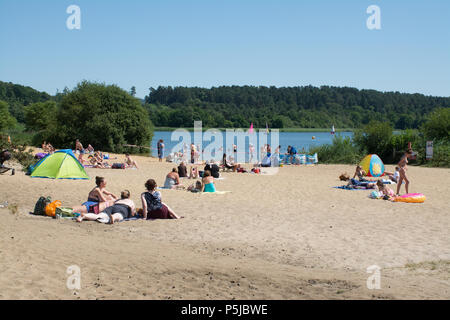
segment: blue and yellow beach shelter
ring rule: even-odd
[[[31,177],[36,178],[67,179],[89,179],[89,177],[86,173],[83,166],[76,158],[71,149],[67,150],[59,150],[52,154],[45,157],[38,162],[33,168],[31,173]]]
[[[360,163],[361,168],[367,173],[367,176],[372,177],[379,177],[383,175],[385,171],[385,168],[383,163],[379,156],[375,154],[370,154],[365,157]]]

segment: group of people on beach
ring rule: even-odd
[[[81,214],[77,218],[78,223],[84,220],[95,221],[111,224],[135,217],[146,219],[179,219],[184,217],[178,215],[162,201],[161,193],[157,189],[157,184],[154,179],[150,179],[145,182],[145,190],[141,195],[142,209],[137,211],[133,200],[130,199],[131,195],[130,191],[124,190],[121,192],[120,199],[115,195],[106,189],[107,183],[105,177],[96,177],[96,186],[89,192],[87,201],[80,206],[73,207],[73,212]]]
[[[385,172],[385,175],[393,182],[397,184],[396,192],[389,188],[386,183],[381,180],[372,181],[365,178],[367,174],[360,165],[357,165],[353,178],[350,178],[348,174],[344,173],[339,178],[344,181],[348,181],[347,186],[352,187],[362,187],[366,189],[377,189],[382,197],[386,200],[394,200],[396,196],[400,196],[400,192],[403,181],[405,184],[405,188],[406,194],[409,194],[409,186],[410,182],[407,176],[407,169],[408,159],[412,158],[413,152],[410,147],[403,155],[395,168],[395,173]]]
[[[83,148],[83,146],[79,140],[77,139],[75,143],[75,153],[78,154],[78,160],[83,166],[87,166],[95,168],[106,169],[114,168],[116,166],[106,161],[107,157],[100,151],[95,151],[90,143],[87,148]],[[119,168],[134,168],[138,169],[138,165],[136,161],[131,158],[130,154],[126,153],[124,162],[120,164]],[[85,161],[84,157],[87,153],[89,158]]]
[[[50,142],[44,141],[43,140],[42,146],[41,146],[44,153],[51,154],[53,154],[56,150],[52,145]]]

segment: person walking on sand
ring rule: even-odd
[[[411,158],[412,154],[412,150],[408,149],[405,153],[400,160],[398,164],[399,170],[399,179],[397,185],[397,190],[396,195],[398,196],[400,195],[400,191],[403,181],[405,181],[405,186],[406,194],[410,193],[409,192],[409,184],[410,182],[406,174],[407,170],[408,159]]]

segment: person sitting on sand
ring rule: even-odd
[[[15,169],[12,169],[8,167],[4,166],[4,162],[5,162],[11,159],[11,154],[8,150],[4,150],[0,152],[0,174],[3,174],[10,170],[12,170],[11,175],[15,175]]]
[[[185,161],[181,161],[180,165],[178,167],[178,173],[180,178],[186,178],[188,176],[187,173],[187,168],[184,162]]]
[[[49,153],[48,150],[47,143],[48,142],[44,141],[41,146],[42,149],[44,153]]]
[[[90,143],[86,149],[87,152],[91,154],[95,153],[94,152],[94,149]]]
[[[364,171],[360,165],[357,165],[354,176],[353,175],[353,180],[356,177],[358,177],[359,181],[363,182],[366,181],[368,181],[363,177],[366,176],[366,172]]]
[[[214,177],[211,176],[211,172],[207,170],[207,171],[204,172],[202,180],[203,188],[203,192],[216,192],[216,190],[214,182]]]
[[[401,169],[397,166],[395,167],[395,171],[394,173],[386,172],[385,171],[385,175],[387,175],[391,181],[394,181],[392,182],[398,183],[400,175],[399,170]]]
[[[385,200],[389,200],[393,199],[395,195],[394,191],[387,186],[380,180],[378,180],[376,184],[377,187],[382,196]]]
[[[80,206],[73,207],[73,212],[80,213],[97,213],[102,211],[108,207],[113,205],[115,200],[117,200],[116,196],[110,192],[106,190],[106,181],[104,177],[100,177],[96,176],[96,187],[89,192],[88,196],[88,200]]]
[[[190,185],[187,189],[187,191],[194,192],[192,193],[197,193],[202,192],[203,188],[202,182],[198,180],[197,180],[195,184]]]
[[[76,220],[81,223],[84,220],[94,221],[98,221],[104,223],[114,224],[115,222],[119,222],[129,218],[136,215],[136,208],[134,202],[130,198],[130,193],[127,189],[121,192],[121,199],[115,201],[113,205],[105,209],[98,214],[92,213],[81,213],[79,217]]]
[[[226,170],[232,169],[234,173],[239,166],[237,164],[231,163],[228,161],[227,160],[226,154],[224,152],[223,156],[222,163],[224,169],[222,170],[228,169]]]
[[[136,161],[132,159],[128,153],[126,154],[125,155],[126,159],[125,160],[125,164],[126,168],[131,168],[136,167],[134,168],[138,169],[138,166]]]
[[[220,169],[218,165],[217,165],[213,159],[211,161],[207,161],[205,167],[204,166],[204,171],[210,171],[212,176],[217,179],[218,178],[220,177]]]
[[[154,179],[150,179],[144,184],[147,191],[141,194],[142,208],[143,208],[142,213],[144,219],[179,219],[184,217],[175,214],[175,212],[164,203],[162,202],[161,193],[158,191],[156,191],[157,185]]]
[[[195,166],[191,166],[190,169],[189,179],[197,179],[199,177],[199,173],[197,167]]]
[[[86,161],[83,159],[84,156],[85,155],[80,153],[78,156],[78,161],[83,165],[84,165]]]
[[[177,171],[177,168],[173,168],[171,172],[167,174],[166,179],[164,184],[164,188],[169,189],[184,189],[184,186],[180,183],[180,179],[179,175]]]

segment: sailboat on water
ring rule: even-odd
[[[332,127],[331,134],[334,135],[335,133],[335,129],[334,124]]]

